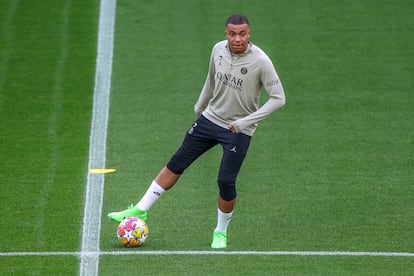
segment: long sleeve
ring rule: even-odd
[[[266,118],[272,113],[281,107],[285,105],[285,95],[283,87],[276,71],[270,59],[266,58],[264,64],[262,71],[261,78],[261,82],[267,93],[269,98],[258,110],[254,112],[243,118],[241,118],[233,122],[232,125],[236,128],[236,132],[239,132],[247,128],[248,126],[255,125],[260,121]]]
[[[210,61],[208,73],[203,87],[201,91],[200,95],[194,107],[194,111],[196,118],[200,117],[203,111],[204,111],[213,95],[214,95],[214,86],[215,88],[214,79],[215,72],[214,57],[214,51],[213,51],[210,58]]]

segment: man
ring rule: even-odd
[[[135,216],[147,221],[147,212],[165,191],[172,188],[186,168],[201,155],[219,143],[223,147],[223,154],[217,179],[219,188],[217,223],[210,248],[227,248],[227,230],[233,211],[236,200],[236,179],[248,149],[251,138],[256,128],[257,123],[285,104],[285,98],[284,91],[276,71],[270,59],[262,50],[250,42],[250,30],[248,18],[241,15],[232,15],[227,19],[225,34],[227,39],[216,44],[212,50],[208,74],[200,95],[194,107],[195,114],[197,119],[188,131],[181,146],[175,153],[167,164],[158,174],[140,201],[134,206],[122,211],[108,214],[109,219],[118,222],[129,216]],[[268,97],[267,101],[259,108],[259,97],[262,86],[266,90]]]

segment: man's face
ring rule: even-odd
[[[248,44],[250,36],[250,29],[248,25],[246,24],[241,24],[237,25],[231,24],[227,24],[225,32],[228,43],[229,46],[232,53],[236,54],[240,54],[246,51]]]

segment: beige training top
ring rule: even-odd
[[[231,54],[226,40],[216,43],[212,50],[208,74],[200,95],[194,109],[197,118],[202,114],[211,121],[224,128],[231,124],[236,128],[236,132],[240,132],[252,136],[257,126],[257,123],[285,104],[285,94],[277,73],[269,57],[258,47],[250,43],[246,51],[242,54]],[[262,87],[266,90],[268,97],[267,101],[259,108],[259,100]]]

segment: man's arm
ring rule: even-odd
[[[256,111],[245,117],[235,121],[229,125],[229,129],[234,132],[237,133],[243,130],[249,126],[255,124],[269,116],[272,113],[284,105],[285,105],[285,95],[283,87],[276,71],[269,58],[264,64],[263,70],[261,76],[261,81],[264,87],[267,92],[269,97],[267,101]]]
[[[204,85],[202,89],[199,97],[194,107],[194,111],[196,118],[200,117],[203,111],[204,111],[213,95],[214,86],[215,86],[214,82],[215,72],[214,57],[212,52],[210,59],[209,69],[208,72]]]

